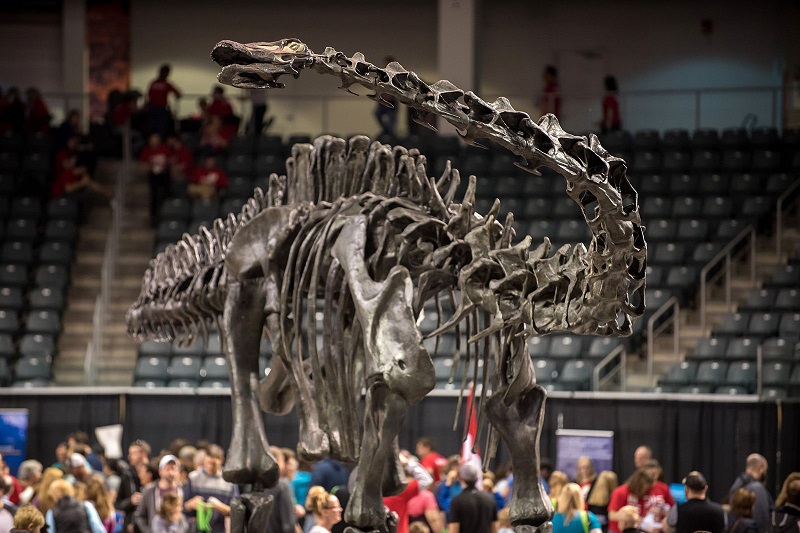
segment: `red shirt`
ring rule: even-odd
[[[12,503],[19,506],[20,499],[20,495],[22,491],[22,487],[16,477],[9,475],[5,476],[5,480],[7,484],[12,489],[7,495],[7,499]]]
[[[217,189],[223,188],[227,188],[228,184],[228,177],[224,170],[216,166],[210,169],[203,167],[196,168],[192,174],[191,182],[197,184],[202,184],[215,185]]]
[[[433,509],[438,511],[438,504],[435,495],[429,490],[420,490],[418,494],[409,500],[407,507],[407,510],[409,517],[419,516],[423,516],[427,510]]]
[[[150,106],[159,107],[166,107],[168,103],[168,97],[170,93],[172,93],[179,97],[181,94],[168,80],[156,79],[150,85],[148,92],[148,101]]]
[[[541,110],[543,114],[548,113],[553,113],[557,118],[560,114],[560,109],[561,99],[558,84],[553,82],[554,83],[547,83],[544,88],[542,102],[542,108]]]
[[[47,106],[41,98],[35,100],[26,111],[26,116],[25,127],[30,132],[49,132],[49,124],[51,117]]]
[[[75,172],[74,168],[64,167],[58,174],[56,179],[53,183],[51,190],[51,195],[54,197],[60,197],[66,194],[66,186],[79,181],[84,177]]]
[[[206,110],[206,114],[214,116],[218,116],[223,119],[224,119],[233,115],[233,111],[232,107],[228,101],[224,98],[214,98]]]
[[[439,481],[441,476],[441,469],[447,462],[446,458],[434,451],[432,451],[420,460],[420,464],[430,472],[435,483]]]
[[[667,485],[662,482],[657,482],[643,498],[637,498],[629,493],[629,488],[626,483],[618,487],[612,492],[608,508],[609,511],[616,511],[626,505],[638,506],[642,519],[646,516],[651,507],[667,503],[670,507],[676,505]],[[609,532],[615,533],[619,533],[618,522],[609,520]]]
[[[163,173],[167,170],[169,157],[170,157],[171,153],[168,147],[162,144],[156,147],[152,147],[148,145],[143,149],[140,155],[139,160],[148,164],[152,173],[157,174]]]
[[[602,105],[603,109],[603,123],[605,123],[605,118],[610,110],[612,118],[611,121],[611,126],[618,127],[621,125],[621,118],[618,98],[615,95],[609,94],[604,97]]]
[[[386,507],[398,514],[398,520],[397,533],[408,533],[409,529],[408,512],[408,502],[419,493],[419,482],[416,480],[411,480],[408,484],[407,488],[397,496],[384,497],[383,500]]]
[[[175,165],[188,175],[192,170],[194,164],[192,152],[184,145],[180,145],[177,149],[172,149],[172,159]]]

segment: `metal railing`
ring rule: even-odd
[[[674,362],[678,362],[679,349],[680,327],[680,304],[678,298],[673,296],[668,300],[648,319],[646,328],[647,334],[647,377],[649,386],[653,386],[654,361],[655,343],[656,337],[663,333],[671,324],[673,327],[672,335],[673,337],[673,352]],[[657,321],[670,310],[673,311],[669,318],[656,328]]]
[[[701,269],[700,288],[700,324],[701,330],[705,331],[708,311],[707,307],[708,291],[708,285],[715,283],[724,275],[724,286],[726,310],[731,312],[732,264],[734,259],[738,259],[739,255],[744,254],[749,248],[750,252],[750,285],[755,287],[756,271],[756,231],[752,225],[748,225],[713,258]],[[710,279],[708,279],[714,268],[724,261],[724,267]],[[739,249],[738,244],[750,240],[743,249]]]
[[[624,393],[627,389],[627,352],[623,346],[619,345],[598,363],[594,368],[592,374],[592,391],[597,392],[619,374],[620,377],[620,390]],[[600,374],[602,370],[611,365],[616,360],[616,365],[610,368],[607,373],[601,378]]]
[[[788,201],[792,196],[800,187],[800,181],[795,180],[777,200],[775,209],[776,215],[776,227],[775,231],[776,237],[776,256],[779,261],[782,259],[784,212],[784,208],[789,208]]]
[[[123,214],[123,205],[128,183],[131,173],[131,134],[129,125],[123,128],[123,159],[121,168],[116,181],[114,192],[114,199],[111,203],[112,215],[111,226],[107,236],[101,270],[101,281],[100,292],[96,298],[93,316],[92,337],[87,349],[84,365],[84,383],[88,386],[96,385],[98,372],[98,362],[103,353],[106,327],[112,289],[115,277],[115,267],[117,260]]]

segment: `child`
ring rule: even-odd
[[[164,495],[162,503],[157,515],[153,518],[151,526],[151,533],[187,533],[189,529],[189,525],[187,520],[183,513],[183,502],[182,497],[174,493],[168,493]]]

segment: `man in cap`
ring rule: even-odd
[[[666,520],[667,531],[677,533],[691,533],[697,531],[706,531],[712,533],[722,533],[725,529],[725,514],[721,506],[707,499],[708,485],[703,475],[697,471],[691,471],[683,480],[687,501],[671,508]]]
[[[496,502],[490,494],[478,490],[475,486],[481,473],[475,463],[464,463],[459,467],[458,476],[461,482],[463,489],[461,493],[453,498],[450,505],[450,521],[448,525],[448,533],[496,533],[498,524],[498,518]]]
[[[186,486],[184,509],[194,514],[199,508],[212,511],[210,522],[211,533],[225,533],[225,517],[230,515],[230,504],[232,499],[239,495],[238,487],[224,480],[222,476],[222,467],[224,460],[224,451],[220,446],[213,444],[207,447],[202,468],[190,473],[188,482]]]
[[[77,482],[88,483],[91,479],[93,472],[92,468],[87,461],[86,457],[79,453],[75,452],[70,456],[69,465],[69,469],[67,478],[73,485]]]
[[[150,525],[153,519],[160,509],[163,498],[166,494],[173,493],[183,498],[183,491],[179,484],[179,460],[173,455],[169,454],[162,457],[159,462],[159,480],[142,487],[141,500],[135,512],[134,521],[136,527],[140,533],[151,533]]]
[[[125,533],[132,533],[133,516],[142,498],[141,491],[142,487],[137,473],[138,469],[141,465],[149,463],[149,456],[151,452],[151,446],[145,441],[141,439],[136,439],[128,446],[128,468],[125,468],[121,476],[120,486],[115,504],[116,509],[124,513],[125,515],[123,526]]]

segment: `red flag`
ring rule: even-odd
[[[465,425],[468,429],[466,438],[462,445],[461,463],[477,460],[480,466],[480,451],[477,447],[477,453],[473,453],[473,448],[476,444],[477,432],[477,422],[476,409],[474,406],[474,384],[472,381],[469,386],[469,393],[466,404]]]

